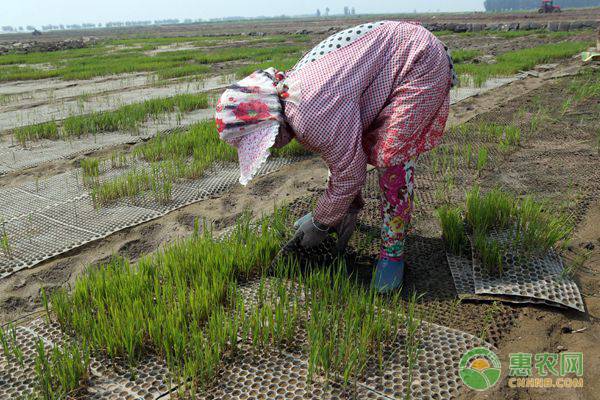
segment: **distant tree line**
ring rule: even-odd
[[[484,4],[486,11],[506,11],[517,10],[536,9],[540,7],[541,0],[485,0]],[[600,6],[600,0],[554,0],[555,5],[559,5],[561,8],[584,7],[591,7]]]
[[[41,30],[45,31],[60,30],[76,30],[100,28],[104,27],[108,28],[119,27],[131,27],[140,26],[161,25],[184,24],[188,24],[202,22],[202,19],[189,19],[189,18],[182,21],[178,19],[173,19],[138,21],[115,21],[107,22],[104,24],[100,23],[96,24],[92,23],[72,24],[57,24],[59,25],[50,24],[41,26]],[[7,33],[22,32],[27,31],[32,32],[37,29],[35,26],[29,25],[25,27],[21,26],[17,27],[9,26],[1,26],[0,31]],[[241,17],[237,17],[238,20]]]
[[[248,17],[236,16],[217,18],[205,19],[192,19],[188,18],[183,20],[177,19],[149,20],[137,21],[111,21],[104,24],[100,23],[96,24],[92,23],[72,24],[60,24],[56,25],[52,24],[42,25],[40,29],[44,31],[63,30],[76,30],[100,28],[104,27],[108,28],[123,27],[135,27],[140,26],[163,25],[190,24],[205,22],[213,22],[262,19],[280,19],[293,18],[290,16],[282,15],[276,16],[268,16]],[[32,32],[38,28],[34,26],[29,25],[25,27],[1,26],[0,30],[6,33],[23,32],[27,31]],[[348,16],[356,14],[355,8],[346,6],[343,9],[343,14]],[[330,9],[326,6],[324,16],[330,16]],[[316,16],[321,16],[321,11],[317,10]]]

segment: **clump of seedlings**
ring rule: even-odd
[[[5,225],[6,223],[3,218],[0,217],[0,223],[2,226],[2,235],[0,239],[0,246],[2,250],[2,251],[7,258],[12,259],[13,257],[10,239],[6,230],[6,226]]]
[[[476,166],[476,168],[480,176],[486,166],[488,162],[488,149],[485,147],[481,147],[478,151]]]
[[[14,129],[13,132],[14,137],[22,146],[26,145],[28,141],[38,141],[42,139],[47,139],[54,140],[58,139],[60,135],[58,126],[56,122],[52,121],[48,122],[38,124],[26,126]]]
[[[17,333],[16,328],[12,323],[7,326],[7,331],[0,327],[0,342],[2,346],[3,355],[9,360],[11,360],[17,363],[22,367],[24,366],[24,353],[22,348],[17,339]]]
[[[100,171],[100,163],[98,158],[90,157],[80,160],[80,166],[82,169],[82,176],[84,185],[88,186],[92,186],[97,184]]]
[[[219,139],[213,121],[197,123],[187,130],[166,134],[162,134],[135,148],[131,155],[131,159],[149,162],[150,166],[146,168],[136,168],[124,174],[92,186],[92,198],[95,205],[105,205],[125,197],[134,198],[146,191],[151,191],[157,200],[164,203],[170,201],[173,184],[180,179],[198,179],[217,162],[234,162],[237,158],[236,149]],[[274,156],[288,157],[308,154],[306,150],[297,141],[293,141],[281,149],[273,149]],[[126,163],[124,155],[112,154],[111,159],[111,166],[121,166]]]
[[[141,259],[136,266],[118,258],[103,266],[90,269],[77,280],[72,291],[58,290],[50,296],[49,318],[58,322],[64,331],[85,343],[90,352],[131,370],[134,378],[137,365],[151,355],[165,361],[180,397],[192,396],[212,383],[223,364],[233,358],[243,344],[258,351],[275,349],[301,351],[309,356],[309,379],[314,379],[316,374],[340,379],[345,383],[355,380],[371,368],[383,368],[401,342],[405,345],[409,362],[414,367],[419,351],[420,318],[415,310],[416,297],[403,302],[399,291],[389,297],[383,297],[348,277],[345,265],[340,262],[318,269],[301,270],[297,261],[281,257],[272,263],[285,237],[289,236],[287,211],[280,208],[272,216],[251,224],[248,215],[241,218],[233,231],[217,241],[210,230],[205,223],[201,232],[197,222],[194,233],[190,238],[167,247],[156,254]],[[238,283],[261,276],[255,301],[242,298]]]
[[[135,266],[122,259],[114,259],[109,264],[96,268],[90,268],[85,275],[78,279],[71,293],[61,290],[54,292],[50,299],[50,314],[66,332],[87,343],[91,351],[130,368],[133,374],[138,363],[151,353],[165,360],[175,384],[189,383],[182,388],[200,387],[209,384],[226,356],[237,349],[237,334],[245,316],[235,280],[255,275],[268,265],[280,247],[285,210],[279,210],[269,219],[265,219],[252,226],[248,217],[242,218],[232,233],[221,240],[216,240],[208,228],[184,241],[171,245],[155,255],[143,258]]]
[[[47,400],[76,398],[78,394],[85,390],[85,384],[90,376],[90,352],[85,342],[81,345],[72,343],[67,343],[60,347],[56,346],[49,350],[45,346],[43,341],[39,339],[36,345],[35,367],[36,381],[35,392],[29,398],[37,400]]]
[[[558,213],[549,210],[541,203],[537,202],[530,196],[518,199],[498,189],[494,189],[485,194],[481,194],[480,190],[477,186],[467,193],[464,208],[441,207],[437,212],[448,247],[454,254],[460,254],[466,243],[465,235],[470,235],[472,239],[471,243],[483,266],[492,274],[503,274],[502,258],[508,251],[516,252],[525,257],[535,257],[544,255],[562,241],[566,240],[572,229],[568,219]]]
[[[450,250],[455,254],[461,254],[467,244],[467,237],[465,229],[465,225],[463,220],[461,207],[451,207],[446,205],[436,210],[436,211],[442,227],[443,236]]]

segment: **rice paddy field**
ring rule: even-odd
[[[371,287],[380,241],[379,190],[376,171],[370,171],[363,192],[365,205],[347,251],[338,255],[333,240],[307,252],[291,242],[293,221],[311,210],[326,184],[327,169],[319,157],[295,142],[275,151],[249,187],[238,186],[237,152],[219,140],[211,116],[220,91],[236,80],[260,68],[291,69],[307,50],[333,32],[374,18],[291,20],[156,29],[98,30],[96,39],[80,50],[0,54],[0,398],[30,399],[598,399],[600,287],[600,65],[582,63],[579,54],[595,44],[595,30],[549,31],[545,29],[434,33],[451,49],[461,83],[451,91],[451,113],[442,145],[419,157],[415,174],[415,211],[406,245],[406,273],[402,290],[379,296]],[[439,15],[437,19],[469,24],[484,18],[508,24],[528,14]],[[69,35],[53,32],[42,40],[63,40]],[[582,13],[565,11],[558,19],[581,18]],[[488,356],[462,356],[477,348]]]

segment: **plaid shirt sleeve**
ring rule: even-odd
[[[329,226],[335,226],[344,218],[350,206],[360,194],[366,178],[367,158],[362,146],[362,125],[358,106],[352,102],[347,102],[341,107],[345,108],[341,114],[347,116],[337,120],[332,132],[322,133],[325,140],[320,143],[319,147],[323,158],[332,173],[326,191],[319,200],[314,213],[314,217],[316,221]]]

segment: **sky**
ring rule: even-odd
[[[315,12],[318,7],[324,12],[325,7],[330,7],[330,13],[342,13],[344,6],[355,7],[357,13],[394,13],[413,12],[416,8],[417,12],[438,11],[483,11],[483,0],[432,0],[418,1],[396,0],[225,0],[218,1],[210,0],[47,0],[4,0],[0,10],[0,25],[23,26],[28,25],[39,26],[47,24],[105,23],[110,21],[149,20],[177,18],[182,20],[187,18],[198,19],[205,19],[232,16],[245,16],[243,17],[310,14]]]

